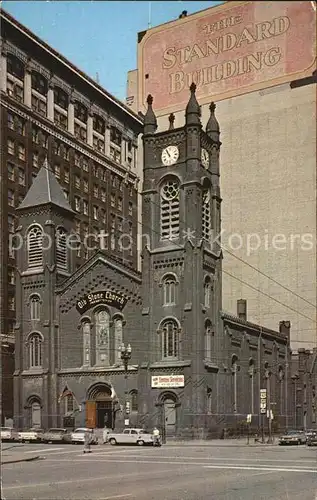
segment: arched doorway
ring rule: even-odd
[[[36,396],[33,396],[28,399],[25,409],[27,409],[27,422],[26,427],[35,428],[41,428],[42,424],[42,410],[41,403],[40,399]]]
[[[86,426],[90,428],[103,428],[105,427],[113,429],[114,427],[114,407],[115,401],[114,401],[112,388],[108,384],[102,383],[96,383],[87,391],[86,410]]]
[[[164,427],[163,431],[166,437],[175,436],[177,429],[177,411],[176,409],[178,405],[177,402],[177,397],[172,393],[165,393],[161,395],[161,399],[163,412],[163,419]]]

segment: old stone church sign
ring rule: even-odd
[[[92,307],[101,304],[105,304],[118,309],[122,310],[126,304],[128,299],[120,293],[109,290],[95,292],[85,295],[76,303],[76,307],[79,313],[82,314],[89,310]]]

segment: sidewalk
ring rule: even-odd
[[[12,445],[7,447],[3,446],[1,456],[1,465],[17,463],[22,462],[33,461],[39,459],[40,457],[34,449],[34,453],[26,453],[21,450],[22,446],[16,445],[17,446]]]
[[[278,439],[276,439],[274,443],[270,444],[267,443],[267,437],[264,443],[254,441],[254,438],[250,438],[248,445],[247,438],[233,439],[227,439],[223,440],[219,439],[205,440],[175,440],[171,438],[167,438],[167,440],[164,446],[199,446],[229,447],[253,447],[278,446]]]

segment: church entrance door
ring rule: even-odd
[[[114,401],[113,401],[111,388],[107,384],[99,383],[95,385],[88,391],[86,405],[86,426],[92,428],[97,428],[102,429],[106,427],[109,428],[114,428]]]
[[[164,402],[165,427],[165,432],[166,436],[174,436],[176,432],[176,412],[175,403],[176,402],[171,399],[165,399]]]

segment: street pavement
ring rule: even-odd
[[[263,500],[317,500],[317,450],[303,446],[295,447],[283,447],[266,445],[258,446],[245,446],[245,442],[222,445],[218,443],[203,446],[195,443],[185,444],[173,442],[160,448],[142,447],[112,447],[108,445],[92,446],[92,454],[83,454],[82,446],[60,445],[25,445],[13,451],[27,457],[36,455],[41,458],[36,461],[6,464],[2,465],[3,492],[1,498],[5,500],[89,500]]]

